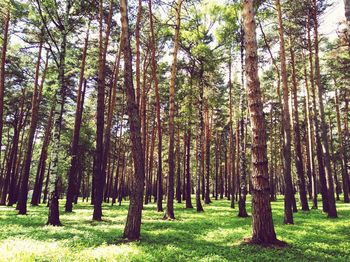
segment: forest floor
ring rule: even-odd
[[[104,222],[92,222],[92,206],[87,203],[80,203],[74,207],[74,212],[69,214],[63,212],[63,202],[61,199],[61,221],[64,226],[60,227],[45,226],[47,218],[47,210],[45,206],[29,207],[27,216],[18,216],[14,208],[0,207],[0,261],[153,261],[350,261],[350,204],[337,203],[339,219],[328,219],[321,209],[308,212],[299,211],[295,216],[295,225],[283,225],[283,201],[281,197],[277,202],[272,203],[275,227],[279,239],[285,241],[289,244],[286,248],[271,249],[245,244],[244,239],[251,236],[251,218],[237,218],[237,209],[230,209],[230,201],[224,200],[214,201],[209,205],[204,205],[205,213],[197,213],[195,209],[186,210],[181,203],[175,205],[175,221],[162,221],[163,214],[156,212],[154,203],[144,207],[142,230],[142,238],[140,242],[128,243],[120,243],[127,212],[127,203],[123,201],[122,206],[112,206],[107,204],[103,205]],[[247,202],[248,209],[250,213],[250,203]]]

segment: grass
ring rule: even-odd
[[[132,243],[120,243],[127,212],[127,204],[116,206],[104,205],[104,222],[92,222],[92,207],[86,203],[81,203],[75,206],[73,213],[68,214],[63,212],[63,201],[61,201],[61,220],[63,227],[45,226],[47,215],[47,208],[43,206],[35,207],[29,207],[27,216],[19,216],[14,208],[0,207],[0,261],[350,261],[350,205],[337,202],[339,219],[328,219],[321,209],[308,212],[300,211],[294,215],[296,225],[283,225],[283,200],[272,203],[275,227],[278,238],[288,243],[288,247],[276,249],[266,248],[245,244],[243,239],[251,236],[251,218],[237,218],[237,209],[230,209],[230,202],[226,200],[218,200],[209,205],[204,206],[205,213],[196,213],[195,209],[187,211],[182,204],[175,204],[175,221],[162,221],[163,214],[156,212],[154,204],[146,205],[143,212],[142,235],[141,241]]]

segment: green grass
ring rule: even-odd
[[[288,247],[276,249],[266,248],[245,244],[243,239],[251,236],[251,218],[237,218],[237,209],[231,210],[229,200],[220,200],[204,207],[205,213],[196,213],[195,209],[191,210],[184,209],[183,204],[175,204],[176,221],[162,221],[163,213],[156,213],[154,204],[145,206],[143,214],[142,233],[142,238],[140,242],[128,243],[120,243],[127,212],[127,204],[123,203],[122,207],[116,206],[104,205],[104,222],[91,222],[92,212],[92,207],[86,203],[76,205],[72,214],[63,213],[63,201],[61,201],[61,221],[64,227],[57,227],[45,226],[47,215],[47,208],[43,206],[29,208],[27,216],[19,216],[14,208],[0,207],[0,261],[333,261],[350,261],[350,204],[337,203],[339,219],[329,219],[319,210],[312,210],[308,212],[298,212],[295,216],[295,225],[283,225],[283,200],[273,203],[273,215],[278,238],[289,243]]]

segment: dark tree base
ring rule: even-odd
[[[163,218],[163,220],[167,220],[171,221],[175,220],[175,217],[173,213],[170,213],[166,212]]]
[[[253,245],[257,245],[261,247],[270,248],[284,248],[288,246],[288,245],[286,242],[276,239],[269,241],[263,241],[259,239],[246,238],[245,240],[244,238],[244,243],[246,244]]]
[[[245,212],[246,213],[242,212],[244,213],[239,212],[238,217],[243,218],[251,217]]]

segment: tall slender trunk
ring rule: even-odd
[[[293,123],[294,131],[294,142],[296,153],[296,166],[298,179],[299,193],[302,210],[307,211],[309,210],[305,181],[303,161],[302,151],[300,138],[299,115],[298,111],[297,88],[297,83],[295,65],[295,57],[293,48],[291,46],[290,51],[291,56],[292,76],[292,90],[293,98],[292,96],[293,107],[294,125]]]
[[[59,217],[59,190],[58,185],[62,176],[58,172],[59,155],[58,155],[61,149],[61,144],[60,140],[62,124],[63,114],[67,90],[67,85],[65,77],[66,61],[67,34],[69,7],[68,2],[66,6],[66,11],[64,19],[64,27],[61,33],[61,42],[59,56],[58,78],[59,84],[58,90],[56,90],[55,98],[54,123],[52,147],[51,154],[50,175],[51,177],[49,181],[51,185],[49,185],[48,199],[49,209],[47,225],[60,226],[61,224]]]
[[[262,244],[275,244],[277,240],[274,228],[271,209],[269,191],[269,183],[268,166],[266,146],[266,132],[264,120],[263,109],[261,98],[260,83],[258,76],[258,60],[257,51],[255,15],[253,0],[244,0],[243,5],[244,33],[246,56],[245,62],[246,68],[247,97],[250,115],[252,130],[252,218],[252,223],[253,231],[252,242]]]
[[[330,155],[333,166],[334,180],[335,186],[336,200],[339,201],[340,199],[340,194],[341,189],[338,181],[337,168],[337,162],[334,150],[334,146],[333,131],[333,127],[332,118],[333,117],[329,116],[329,128],[330,144]]]
[[[214,192],[215,196],[215,200],[218,200],[219,190],[219,171],[220,159],[219,154],[220,156],[219,145],[219,133],[217,130],[216,134],[215,143],[215,188]]]
[[[337,129],[339,141],[339,150],[341,158],[341,172],[342,176],[343,188],[344,201],[345,203],[349,203],[350,202],[349,197],[349,178],[347,164],[347,154],[345,153],[345,149],[342,130],[341,125],[340,113],[339,104],[339,98],[338,91],[336,88],[335,93],[335,99],[336,111],[337,125]]]
[[[192,190],[191,175],[191,168],[190,164],[191,156],[191,127],[190,123],[189,123],[186,136],[187,141],[186,142],[187,147],[186,152],[186,208],[193,208],[192,202],[191,199]]]
[[[129,118],[130,134],[132,146],[132,154],[134,165],[134,174],[131,183],[130,204],[123,236],[129,240],[136,240],[140,238],[142,208],[143,204],[144,178],[145,177],[144,170],[145,170],[144,157],[143,151],[141,139],[141,126],[138,106],[135,100],[135,94],[133,85],[132,58],[129,34],[129,26],[127,4],[127,0],[120,0],[120,7],[122,30],[122,43],[124,58],[124,76],[127,98],[127,110]]]
[[[204,211],[201,203],[200,193],[201,189],[201,181],[200,181],[203,175],[203,164],[202,157],[203,151],[204,129],[203,108],[204,96],[203,75],[204,73],[203,64],[200,65],[199,82],[199,109],[198,107],[199,113],[199,130],[197,130],[196,145],[196,160],[197,158],[196,173],[197,182],[196,189],[196,208],[197,212],[202,212]]]
[[[31,204],[35,206],[39,204],[40,202],[41,195],[43,182],[45,173],[47,156],[48,156],[48,149],[50,141],[51,134],[52,128],[52,121],[53,117],[54,107],[52,106],[50,111],[48,121],[45,130],[44,138],[42,147],[39,160],[39,164],[37,170],[36,178],[33,193]]]
[[[307,147],[308,151],[307,150],[310,161],[309,164],[311,165],[310,166],[309,170],[312,181],[311,180],[312,198],[313,204],[312,208],[315,209],[319,208],[318,207],[317,198],[317,185],[315,165],[314,150],[314,135],[313,137],[314,132],[312,123],[313,123],[313,119],[315,119],[316,118],[312,116],[312,110],[309,109],[311,108],[310,101],[310,95],[309,82],[307,76],[307,72],[306,65],[307,63],[305,57],[304,60],[304,68],[305,90],[306,95],[305,99],[306,105],[307,129],[307,139],[308,143]],[[310,68],[310,76],[311,88],[313,88],[313,74],[313,70],[312,72]],[[312,54],[310,52],[309,60],[311,68],[312,66]],[[308,29],[308,39],[310,39],[310,32]]]
[[[153,185],[152,181],[153,175],[153,169],[154,155],[154,151],[156,136],[156,121],[153,121],[152,133],[151,138],[150,153],[149,162],[148,175],[149,177],[147,185],[146,194],[147,201],[151,202],[152,189],[152,185]]]
[[[104,155],[104,134],[105,116],[104,118],[105,110],[105,82],[106,62],[106,58],[109,39],[111,25],[111,21],[113,14],[113,0],[110,1],[109,11],[106,32],[104,37],[103,30],[103,1],[101,0],[99,2],[99,56],[98,75],[97,98],[96,130],[96,145],[95,158],[96,160],[94,172],[95,187],[94,198],[94,203],[93,220],[99,221],[102,220],[102,204],[105,181],[106,176],[107,156]]]
[[[235,168],[234,153],[234,149],[233,128],[233,112],[232,91],[232,82],[231,78],[232,72],[231,74],[232,69],[231,60],[231,51],[230,49],[229,70],[229,84],[228,82],[229,88],[229,135],[228,156],[228,169],[227,173],[228,179],[228,189],[227,198],[229,201],[232,195],[231,204],[231,208],[234,208],[234,178]]]
[[[51,166],[51,162],[50,160],[48,167],[46,179],[45,183],[45,187],[43,193],[43,203],[46,203],[47,201],[48,192],[48,188],[50,180],[50,174]]]
[[[202,212],[204,211],[201,203],[201,194],[200,196],[201,186],[202,164],[201,157],[202,151],[201,132],[203,131],[198,131],[197,129],[196,142],[196,193],[195,191],[196,199],[196,208],[197,212]]]
[[[209,115],[208,101],[206,101],[205,116],[205,172],[206,176],[205,183],[205,204],[207,204],[211,203],[210,196],[210,151],[211,137],[211,133]]]
[[[175,136],[175,127],[174,123],[175,109],[175,85],[177,70],[177,55],[179,48],[180,29],[181,15],[181,8],[183,0],[178,0],[176,8],[176,25],[175,29],[174,42],[173,59],[171,69],[171,75],[169,89],[169,150],[168,159],[169,171],[167,179],[168,179],[167,192],[167,204],[164,219],[175,219],[174,212],[173,204],[174,198],[174,186],[175,164],[174,146]],[[154,37],[152,37],[152,38],[154,42]],[[152,21],[153,24],[153,18]]]
[[[241,118],[238,124],[237,140],[238,146],[237,146],[239,154],[238,156],[239,174],[238,179],[239,177],[239,212],[238,217],[247,217],[248,215],[246,209],[247,182],[247,168],[246,157],[245,134],[245,119],[246,109],[245,90],[244,83],[245,85],[244,78],[244,38],[243,21],[240,29],[241,33],[241,46],[240,50],[241,66],[241,85],[240,102]],[[273,178],[273,174],[271,174],[272,180]]]
[[[280,1],[276,0],[276,6],[278,18],[278,25],[280,41],[280,49],[281,71],[283,90],[283,137],[284,141],[283,150],[283,164],[285,184],[284,205],[284,224],[293,224],[293,216],[292,207],[293,193],[291,171],[291,127],[289,105],[289,91],[287,79],[286,59],[285,50],[284,31],[282,19],[282,15]]]
[[[162,179],[162,130],[160,112],[160,99],[158,87],[157,67],[156,56],[156,41],[155,36],[153,19],[152,4],[152,0],[149,0],[148,4],[149,8],[149,14],[151,33],[151,46],[152,52],[151,59],[152,77],[156,99],[156,107],[157,121],[158,141],[158,145],[157,149],[158,157],[157,181],[157,212],[163,212],[162,202],[163,198]]]
[[[328,192],[326,183],[325,172],[324,162],[323,157],[322,148],[320,140],[320,133],[319,121],[316,104],[315,80],[314,75],[314,70],[313,55],[311,37],[311,23],[310,19],[311,15],[310,13],[307,22],[308,46],[309,52],[310,76],[310,80],[312,95],[313,117],[313,125],[314,125],[313,129],[315,134],[314,134],[316,142],[316,154],[318,165],[319,176],[320,184],[321,185],[320,190],[322,198],[323,211],[328,213]]]
[[[34,141],[34,137],[37,125],[38,119],[39,101],[38,103],[39,93],[39,74],[41,61],[41,57],[43,42],[43,38],[44,37],[40,36],[40,41],[37,61],[35,73],[34,87],[32,99],[31,104],[31,115],[29,131],[26,152],[25,156],[24,169],[21,182],[21,187],[19,192],[18,205],[19,214],[23,215],[27,213],[27,204],[28,184],[32,159],[32,153]]]
[[[318,25],[317,8],[317,4],[316,0],[313,0],[313,8],[314,30],[314,38],[315,60],[315,71],[317,94],[318,92],[317,101],[319,110],[320,120],[321,142],[324,159],[325,169],[325,176],[327,180],[328,186],[327,184],[328,190],[328,217],[333,218],[337,218],[337,213],[334,194],[334,189],[333,178],[331,170],[330,156],[329,149],[329,144],[327,132],[327,126],[325,121],[325,117],[323,101],[323,87],[321,83],[320,67],[319,62],[319,54]]]
[[[3,184],[5,179],[4,175],[5,177],[4,171],[6,166],[7,160],[8,160],[11,149],[10,136],[10,129],[8,129],[7,132],[7,141],[5,150],[1,165],[0,166],[0,176],[1,174],[0,181],[0,195],[1,193],[3,188]],[[23,132],[22,135],[23,137]]]
[[[80,129],[82,120],[83,108],[84,98],[86,86],[86,81],[84,77],[87,50],[88,46],[89,36],[89,31],[90,23],[89,23],[86,35],[85,40],[82,56],[82,61],[81,65],[79,81],[77,91],[77,100],[76,105],[75,118],[71,148],[71,163],[70,168],[68,174],[68,181],[67,198],[65,208],[65,212],[72,212],[72,206],[74,196],[76,192],[76,178],[78,163],[78,149],[80,133]],[[84,91],[83,89],[84,84]]]
[[[274,140],[276,136],[275,127],[275,122],[273,116],[274,111],[274,107],[273,103],[271,103],[270,116],[270,168],[269,166],[270,174],[270,200],[272,201],[276,201],[275,192],[275,182],[274,178],[275,172],[276,171],[275,168],[274,164],[275,162],[275,155],[276,151],[274,150],[276,145],[275,144]]]
[[[180,127],[178,127],[177,136],[176,155],[176,178],[177,176],[176,183],[176,199],[178,203],[181,203],[181,194],[182,196],[181,187],[181,160],[180,141]]]
[[[5,79],[5,73],[6,57],[7,53],[8,37],[9,32],[10,16],[10,7],[7,7],[6,14],[3,22],[4,22],[3,36],[2,47],[1,57],[0,72],[0,150],[2,145],[3,125],[3,119],[4,103],[4,99]],[[0,151],[0,159],[1,157],[1,149]]]

